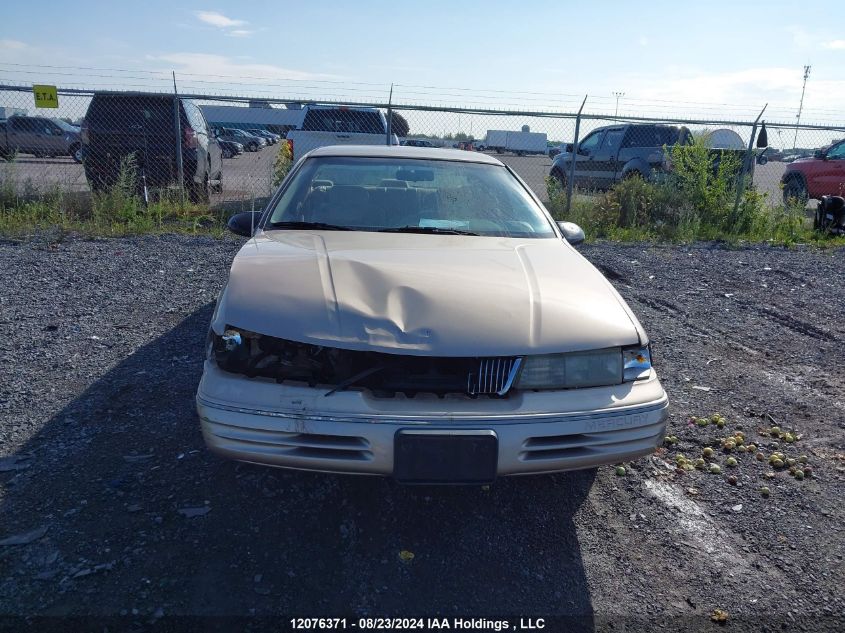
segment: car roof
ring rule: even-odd
[[[429,147],[373,145],[338,145],[320,147],[308,153],[311,157],[348,157],[405,158],[427,159],[481,163],[497,165],[503,165],[500,161],[489,155],[476,152],[453,149],[435,148]]]

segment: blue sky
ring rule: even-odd
[[[423,103],[513,104],[524,108],[548,106],[571,110],[587,93],[594,108],[614,108],[613,91],[624,92],[619,109],[633,113],[642,109],[747,115],[769,101],[770,116],[789,121],[798,105],[804,64],[813,64],[805,105],[808,117],[841,124],[845,87],[845,1],[790,2],[591,2],[410,1],[190,2],[151,0],[141,3],[90,2],[42,2],[5,4],[0,31],[0,83],[55,83],[64,86],[164,85],[165,71],[175,70],[180,85],[199,90],[268,94],[279,97],[319,94],[341,98],[383,99],[391,82],[396,83],[396,98]]]

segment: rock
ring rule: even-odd
[[[142,462],[147,460],[153,458],[154,454],[146,454],[144,455],[124,455],[123,458],[127,463],[133,463]]]
[[[44,536],[48,530],[48,526],[41,526],[30,531],[10,536],[4,539],[0,540],[0,546],[25,545],[33,542]]]
[[[7,472],[23,470],[30,467],[32,463],[31,461],[31,455],[14,455],[0,458],[0,472]]]
[[[211,506],[204,506],[200,507],[192,507],[182,508],[178,509],[178,512],[187,518],[192,518],[208,514],[211,510]]]

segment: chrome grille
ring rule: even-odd
[[[470,372],[468,376],[467,391],[470,395],[492,394],[505,395],[510,388],[515,378],[521,363],[521,358],[507,357],[496,357],[494,358],[483,358],[479,360],[477,372]]]

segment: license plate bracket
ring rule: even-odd
[[[492,482],[496,476],[498,461],[498,437],[494,431],[469,429],[438,430],[400,429],[394,437],[394,476],[399,482],[409,484],[484,484]]]

